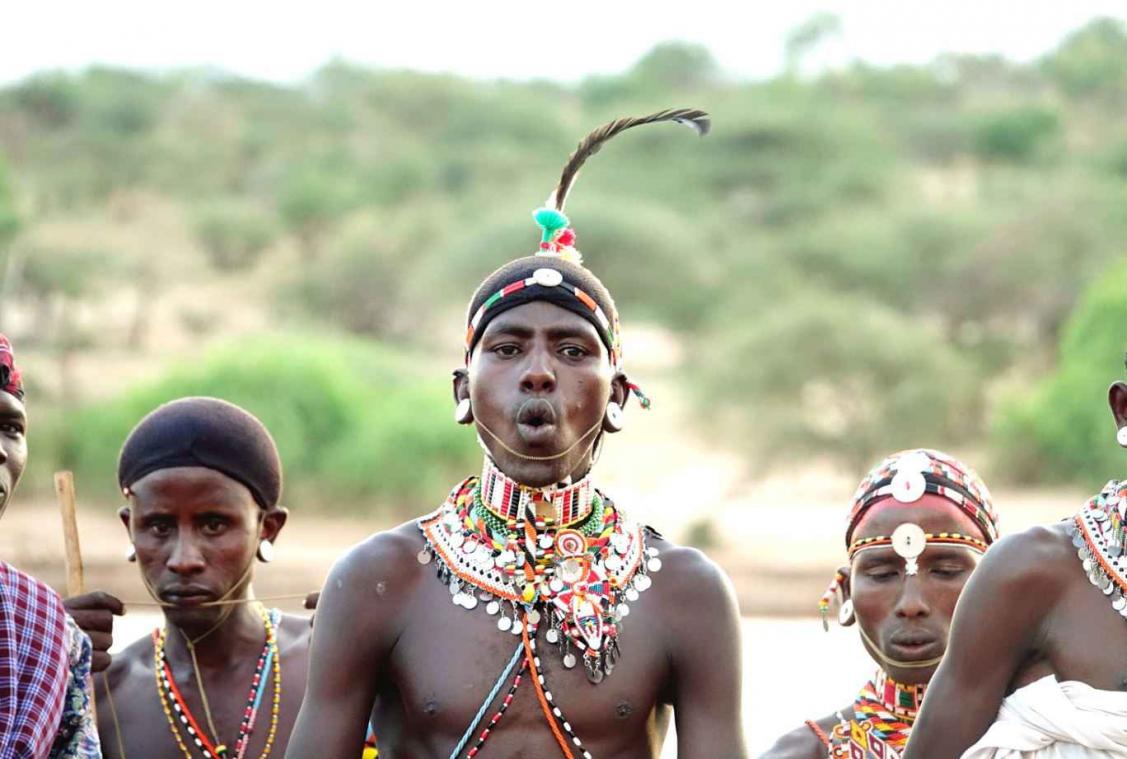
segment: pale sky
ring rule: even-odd
[[[831,11],[842,19],[842,33],[826,53],[829,64],[860,58],[877,64],[926,62],[943,52],[996,53],[1025,62],[1053,48],[1066,33],[1098,15],[1127,16],[1127,0],[840,0],[833,2],[810,0],[693,0],[676,3],[603,0],[432,2],[424,0],[348,2],[333,0],[298,3],[252,0],[197,0],[175,3],[147,0],[0,0],[0,84],[46,69],[77,70],[95,63],[150,70],[204,66],[280,82],[297,82],[333,57],[379,67],[451,72],[477,78],[578,80],[589,74],[613,74],[625,70],[657,42],[676,39],[706,44],[726,71],[738,77],[766,77],[780,70],[785,33],[817,11]]]

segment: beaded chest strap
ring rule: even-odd
[[[1108,596],[1113,609],[1127,619],[1127,519],[1127,482],[1111,481],[1074,517],[1072,526],[1073,542],[1090,582]]]

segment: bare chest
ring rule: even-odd
[[[581,665],[567,668],[557,647],[547,642],[542,628],[536,636],[536,659],[527,660],[521,636],[498,628],[498,618],[480,607],[469,611],[452,605],[447,589],[436,580],[420,584],[419,599],[394,650],[387,682],[381,684],[376,723],[377,736],[381,734],[381,718],[401,723],[403,735],[431,735],[434,755],[446,756],[481,711],[484,728],[512,690],[517,676],[522,678],[489,741],[492,752],[519,736],[526,746],[539,739],[548,741],[540,755],[552,755],[553,738],[546,713],[558,708],[571,729],[588,746],[603,745],[600,756],[652,756],[648,753],[631,754],[615,748],[620,743],[641,748],[656,740],[669,717],[663,694],[670,677],[665,641],[660,632],[659,597],[653,593],[639,600],[620,631],[621,656],[612,674],[597,684],[590,683]]]
[[[1127,690],[1127,620],[1113,609],[1109,598],[1089,582],[1078,565],[1072,568],[1076,575],[1056,607],[1046,627],[1046,649],[1047,657],[1058,680],[1077,680],[1102,690]]]
[[[191,667],[174,669],[175,693],[169,698],[167,689],[159,690],[151,662],[134,666],[128,674],[115,684],[110,696],[98,689],[98,726],[104,754],[109,759],[181,759],[203,755],[200,746],[203,741],[213,746],[226,745],[232,756],[249,710],[254,714],[244,756],[256,757],[264,754],[269,746],[271,755],[280,755],[284,753],[303,696],[307,663],[304,657],[291,657],[292,661],[282,661],[277,670],[271,669],[256,709],[250,694],[255,666],[236,667],[221,676],[205,672],[204,679],[210,711],[205,708]]]

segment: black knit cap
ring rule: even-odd
[[[190,397],[166,403],[149,414],[130,433],[120,453],[118,465],[118,485],[124,490],[154,471],[178,467],[202,467],[215,470],[247,486],[258,506],[268,510],[279,503],[282,484],[282,466],[275,443],[267,429],[257,418],[238,406],[216,398]]]
[[[578,287],[596,302],[613,325],[618,323],[617,309],[610,292],[594,274],[580,264],[557,256],[534,255],[514,260],[497,269],[484,280],[475,292],[467,310],[467,323],[471,320],[483,303],[494,294],[510,284],[530,278],[539,269],[554,269],[561,274],[565,283]],[[564,287],[533,284],[513,293],[499,300],[484,313],[467,347],[470,354],[485,331],[487,324],[500,314],[515,307],[534,301],[547,301],[581,316],[593,325],[610,353],[613,349],[615,336],[601,324],[595,313],[574,295],[573,291]]]

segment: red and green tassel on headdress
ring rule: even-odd
[[[576,238],[574,230],[570,228],[568,219],[562,211],[547,207],[543,207],[533,212],[533,218],[543,231],[538,255],[555,255],[578,264],[582,264],[582,257],[580,253],[574,246]]]

